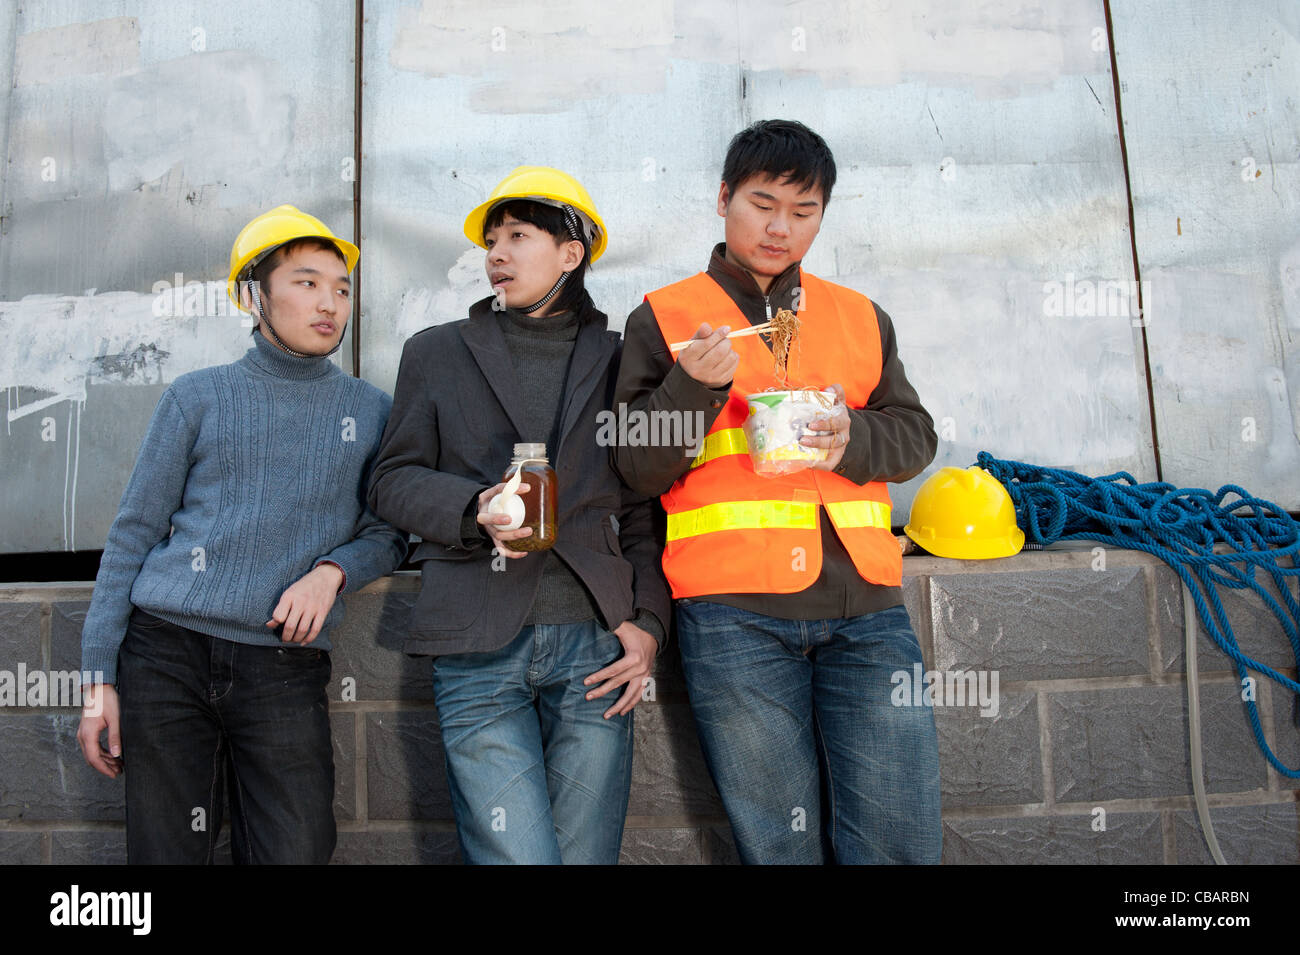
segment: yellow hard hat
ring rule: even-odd
[[[336,236],[322,221],[290,205],[281,205],[254,218],[240,231],[231,250],[228,295],[237,307],[243,310],[236,284],[244,273],[278,246],[297,238],[318,237],[333,243],[344,257],[349,274],[354,269],[360,254],[357,246]]]
[[[497,185],[488,199],[469,213],[464,224],[465,235],[475,244],[484,248],[483,225],[493,207],[502,202],[512,199],[528,199],[554,206],[569,205],[577,212],[586,229],[591,251],[591,263],[599,259],[607,244],[606,228],[589,194],[577,179],[557,169],[540,166],[519,166]]]
[[[977,466],[966,468],[944,467],[923,482],[913,500],[910,517],[904,533],[928,552],[941,557],[965,559],[998,558],[1012,556],[1020,551],[1024,543],[1024,533],[1017,527],[1014,505],[1006,488],[986,470]]]

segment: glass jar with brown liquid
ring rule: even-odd
[[[520,527],[532,528],[532,535],[505,542],[504,546],[516,552],[548,551],[554,544],[557,536],[557,480],[555,472],[548,462],[545,443],[515,443],[513,450],[513,460],[501,480],[508,482],[522,462],[522,482],[530,487],[527,491],[518,494],[524,505],[524,519]]]

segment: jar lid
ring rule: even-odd
[[[534,443],[524,442],[513,444],[513,455],[514,461],[518,461],[526,459],[537,459],[546,460],[546,446],[544,442]]]

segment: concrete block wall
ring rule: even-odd
[[[1173,572],[1145,554],[1080,547],[977,563],[911,556],[904,561],[906,601],[930,669],[997,672],[997,714],[982,716],[976,707],[936,707],[943,791],[945,863],[1207,863],[1210,859],[1192,803],[1180,586]],[[347,623],[335,642],[331,702],[337,775],[338,863],[458,863],[459,859],[426,660],[407,657],[400,650],[407,614],[419,583],[414,575],[398,574],[347,598]],[[125,861],[122,787],[86,767],[76,744],[76,709],[0,707],[0,862],[93,864]],[[637,706],[633,786],[621,861],[628,863],[735,863],[728,823],[702,760],[677,656],[670,646],[657,667],[654,699]],[[1271,769],[1255,746],[1229,660],[1201,633],[1199,654],[1204,764],[1212,820],[1229,863],[1300,863],[1300,783]],[[0,669],[76,669],[79,665],[79,630],[92,588],[86,584],[0,586]],[[1232,593],[1224,597],[1241,649],[1295,679],[1295,662],[1280,628],[1253,594]],[[1256,693],[1266,736],[1283,763],[1300,766],[1300,737],[1289,696],[1261,678]]]

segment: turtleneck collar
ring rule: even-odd
[[[509,307],[501,314],[504,322],[526,333],[543,337],[561,339],[571,339],[575,338],[578,323],[576,313],[571,310],[540,317],[522,312]]]
[[[263,372],[275,377],[293,380],[314,380],[328,376],[338,370],[328,357],[318,357],[304,358],[289,354],[270,341],[257,329],[253,333],[254,345],[246,354],[243,360]]]

